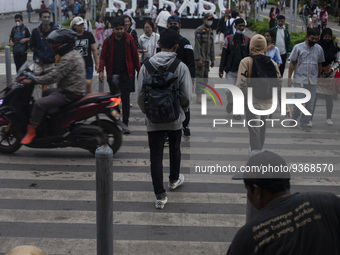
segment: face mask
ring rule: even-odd
[[[173,25],[168,28],[171,29],[177,32],[179,31],[179,28],[177,26]]]
[[[271,42],[271,39],[269,38],[265,38],[267,43],[268,46]]]
[[[213,23],[213,21],[206,21],[206,25],[210,27]]]
[[[330,44],[332,40],[330,39],[325,39],[323,40],[325,44]]]
[[[316,42],[308,40],[308,43],[310,47],[313,47],[316,43]]]
[[[22,22],[16,22],[16,26],[18,26],[18,27],[22,25]]]
[[[50,19],[48,18],[44,18],[46,19],[42,19],[42,24],[48,25],[50,23]]]
[[[245,30],[242,31],[238,30],[235,32],[239,34],[244,34],[245,32]]]

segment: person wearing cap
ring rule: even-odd
[[[193,48],[188,39],[180,35],[181,21],[181,20],[178,16],[174,15],[173,15],[168,18],[168,28],[175,30],[179,35],[179,45],[176,51],[177,57],[179,59],[185,64],[186,64],[189,69],[190,73],[192,79],[195,78],[195,60],[194,55]],[[188,137],[191,135],[189,126],[190,118],[190,110],[188,107],[188,109],[185,113],[185,119],[183,122],[183,135]]]
[[[204,14],[203,24],[197,28],[194,33],[195,39],[194,50],[196,74],[195,73],[196,78],[208,78],[209,68],[209,62],[212,69],[215,63],[214,39],[212,27],[214,16],[210,13]],[[201,95],[203,92],[198,84],[196,87],[196,92],[197,96],[196,101],[197,103],[201,103]]]
[[[82,18],[83,18],[84,22],[84,30],[90,32],[92,32],[93,31],[91,22],[87,20],[86,19],[86,9],[84,8],[80,8],[78,12],[78,16]]]
[[[223,79],[223,73],[226,72],[226,80],[228,84],[236,85],[237,74],[241,60],[249,55],[249,45],[251,38],[244,34],[245,32],[245,21],[241,18],[236,18],[234,26],[236,30],[236,34],[228,35],[225,39],[221,59],[219,70],[219,77]],[[228,103],[226,109],[227,113],[231,113],[233,110],[233,97],[230,91],[228,89],[226,92],[227,101]],[[234,120],[240,120],[242,116],[238,115],[234,115]]]
[[[288,167],[284,159],[275,153],[269,151],[265,151],[250,158],[246,166],[242,166],[249,171],[234,175],[232,179],[243,179],[247,193],[247,197],[250,203],[259,211],[254,217],[248,220],[246,224],[237,232],[228,250],[227,255],[256,255],[290,254],[299,255],[340,254],[340,198],[331,193],[319,192],[290,193],[290,176],[288,171]],[[249,169],[264,169],[264,167],[275,170],[264,172],[251,172]]]
[[[71,29],[77,33],[77,39],[75,44],[75,48],[83,57],[85,62],[86,68],[86,94],[91,93],[92,91],[93,66],[93,60],[95,64],[95,69],[97,72],[99,64],[98,59],[98,55],[95,38],[92,33],[84,30],[84,20],[79,15],[72,20],[71,25]],[[91,55],[92,52],[92,57]],[[93,55],[93,59],[92,58]]]
[[[18,246],[12,249],[5,254],[6,255],[48,255],[44,251],[39,248],[35,246],[25,245],[21,245],[23,246]]]

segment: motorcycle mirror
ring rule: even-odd
[[[16,77],[15,77],[16,79],[24,73],[24,71],[32,71],[29,69],[30,61],[26,61],[20,68],[17,73]]]

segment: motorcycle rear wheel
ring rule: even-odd
[[[122,143],[122,133],[121,131],[115,124],[108,120],[100,120],[100,125],[98,125],[97,121],[91,123],[92,125],[96,125],[100,126],[107,135],[107,143],[112,150],[114,155],[117,151],[118,151]],[[94,154],[96,149],[90,149],[89,151]]]
[[[0,153],[6,154],[10,154],[15,152],[16,151],[21,147],[21,142],[20,144],[21,139],[20,138],[15,132],[11,125],[11,123],[7,124],[5,124],[0,126]]]

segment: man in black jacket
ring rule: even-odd
[[[250,37],[244,35],[245,29],[245,21],[241,18],[236,18],[235,23],[236,33],[232,35],[228,35],[225,39],[225,42],[223,48],[219,70],[219,77],[222,78],[223,76],[223,72],[226,72],[227,83],[235,85],[236,84],[238,68],[239,64],[243,58],[249,55],[249,49]],[[232,94],[227,90],[227,99],[228,103],[226,109],[227,113],[231,113],[233,110],[233,101]],[[241,120],[241,115],[233,115],[236,120]]]
[[[188,39],[180,35],[179,36],[179,46],[176,52],[178,60],[179,59],[185,64],[186,64],[189,69],[191,77],[191,78],[195,78],[195,61],[193,48]],[[181,21],[179,17],[175,15],[173,15],[168,18],[168,28],[172,29],[178,32],[179,34],[181,26]],[[188,109],[185,113],[185,120],[183,123],[183,135],[189,137],[190,135],[189,120],[190,122],[190,109]]]

